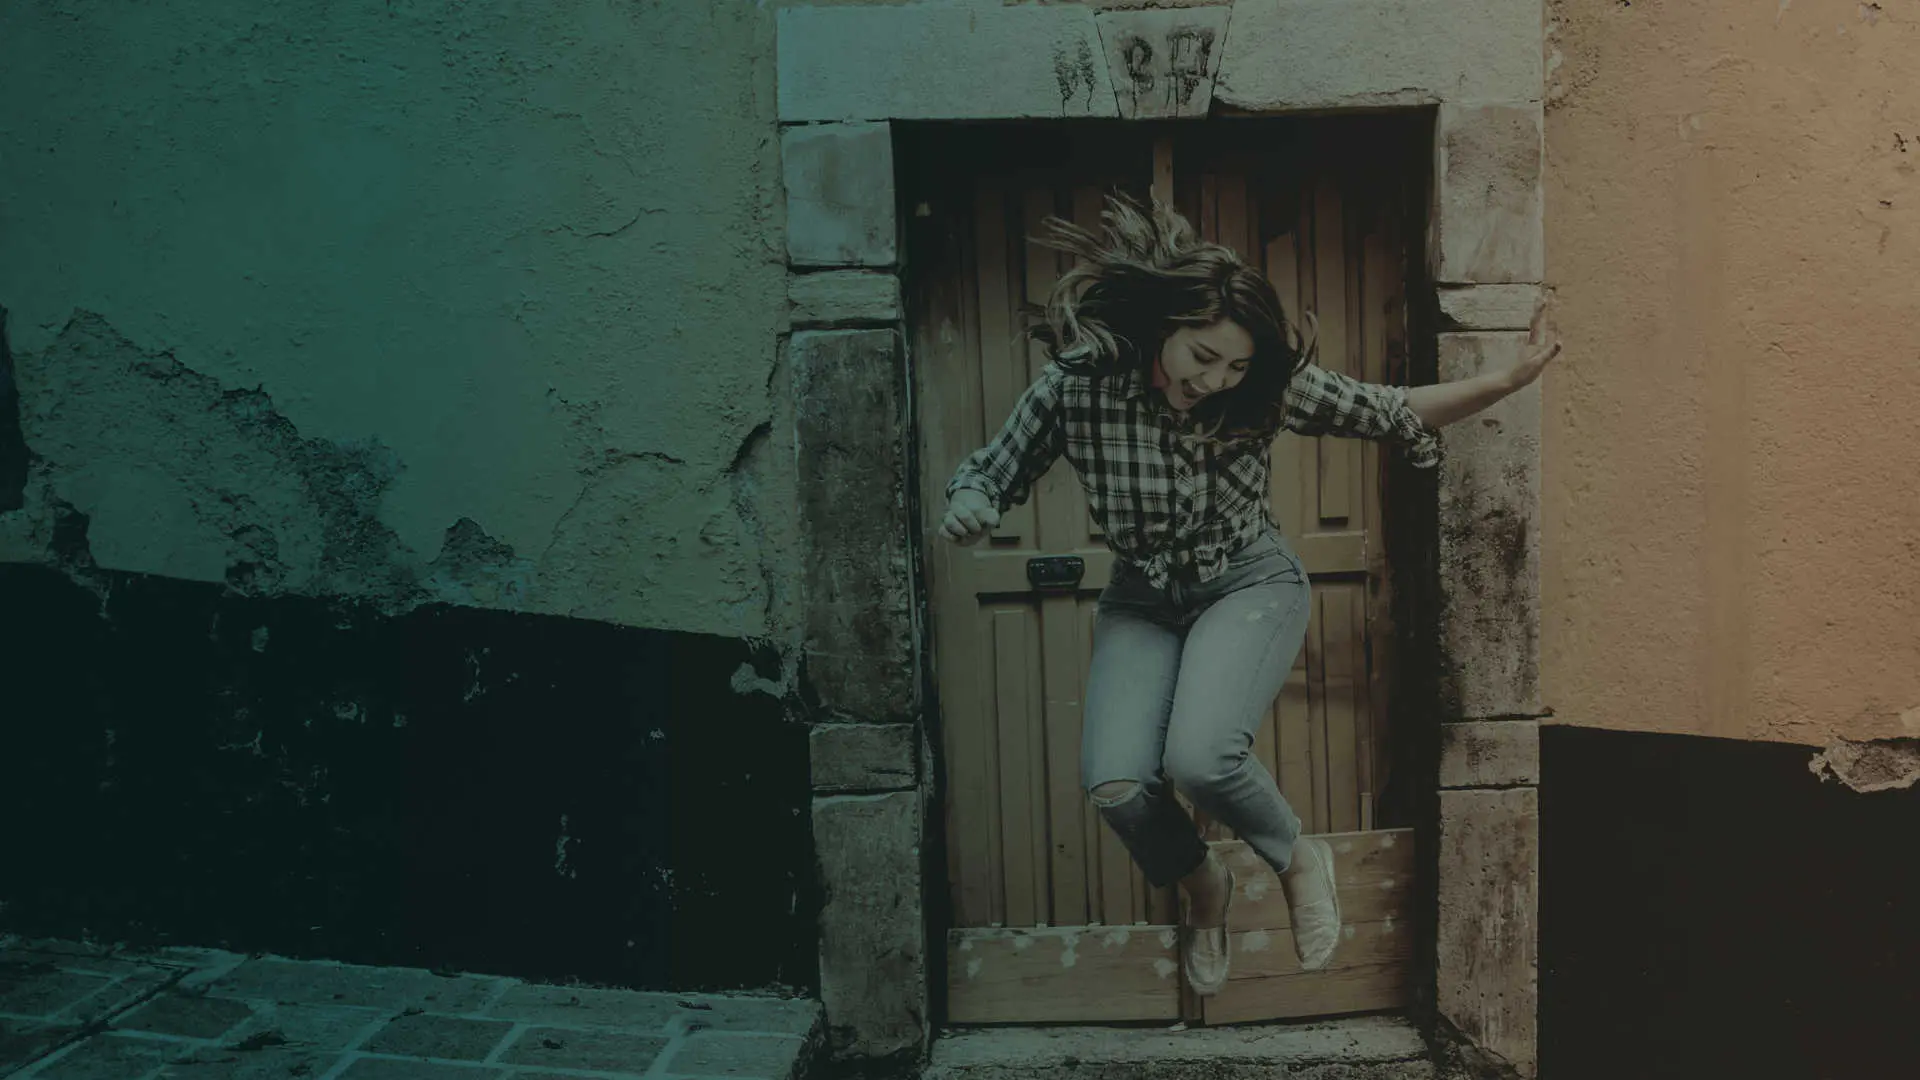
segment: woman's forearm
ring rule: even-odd
[[[1473,415],[1496,403],[1512,393],[1522,385],[1511,370],[1488,371],[1470,378],[1444,383],[1408,388],[1408,406],[1429,429],[1436,429]]]

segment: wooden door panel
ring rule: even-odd
[[[1297,972],[1273,874],[1217,825],[1205,830],[1233,859],[1247,860],[1233,930],[1248,958],[1226,994],[1200,1006],[1182,988],[1173,928],[1177,910],[1171,890],[1151,888],[1089,802],[1078,769],[1096,599],[1114,567],[1068,463],[1059,461],[982,545],[961,549],[936,538],[944,485],[959,461],[996,433],[1046,357],[1022,337],[1068,259],[1029,240],[1049,213],[1096,227],[1104,193],[1114,184],[1143,195],[1154,156],[1138,137],[1130,147],[1042,169],[1017,161],[1000,170],[963,155],[922,185],[908,253],[916,284],[910,296],[935,665],[938,693],[953,926],[948,936],[951,1023],[1269,1018],[1398,1005],[1406,983],[1403,941],[1384,927],[1409,924],[1405,877],[1389,873],[1412,849],[1410,835],[1369,832],[1381,727],[1378,635],[1384,603],[1375,451],[1358,441],[1281,436],[1273,450],[1272,512],[1315,581],[1314,607],[1306,644],[1254,744],[1311,833],[1342,833],[1343,896],[1356,887],[1348,911],[1364,939],[1325,973]],[[1323,364],[1363,378],[1381,378],[1405,327],[1395,325],[1404,276],[1391,207],[1355,187],[1351,170],[1191,155],[1177,159],[1174,187],[1202,234],[1230,244],[1268,272],[1290,313],[1319,312]],[[1087,561],[1077,592],[1040,596],[1026,581],[1028,559],[1065,553]]]

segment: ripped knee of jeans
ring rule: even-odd
[[[1114,780],[1095,785],[1089,792],[1095,807],[1106,808],[1118,806],[1135,798],[1142,790],[1141,782],[1133,780]]]

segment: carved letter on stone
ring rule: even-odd
[[[1227,26],[1228,7],[1210,7],[1103,12],[1096,16],[1121,117],[1129,119],[1154,119],[1180,117],[1204,117],[1210,109],[1217,66]]]

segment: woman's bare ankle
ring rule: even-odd
[[[1313,849],[1306,845],[1296,845],[1293,851],[1293,856],[1286,871],[1279,875],[1283,881],[1303,873],[1310,872],[1315,866]]]
[[[1190,925],[1204,927],[1219,925],[1227,907],[1230,880],[1224,863],[1210,850],[1205,861],[1180,882],[1188,901]]]

